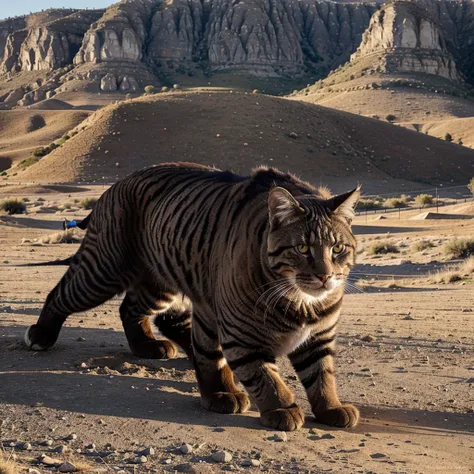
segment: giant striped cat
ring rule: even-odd
[[[143,358],[168,358],[177,355],[176,342],[193,359],[203,407],[224,413],[244,412],[251,406],[247,392],[257,404],[263,425],[274,429],[293,430],[303,426],[304,414],[294,401],[294,396],[279,375],[275,357],[288,355],[306,391],[316,420],[327,425],[353,427],[360,416],[354,406],[341,404],[336,391],[333,362],[335,333],[342,302],[345,280],[354,263],[356,242],[350,228],[360,189],[335,197],[277,169],[257,168],[248,178],[191,163],[162,164],[137,172],[111,186],[99,200],[87,223],[87,233],[67,272],[48,296],[38,322],[27,330],[24,339],[33,350],[47,349],[55,343],[64,322],[71,313],[85,311],[103,303],[117,294],[126,292],[119,311],[132,353]],[[148,316],[158,312],[155,322],[165,339],[155,339]],[[234,373],[245,388],[246,394],[235,384]]]

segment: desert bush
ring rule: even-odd
[[[169,91],[169,88],[167,86],[163,86],[161,89],[162,90],[160,91],[164,93]]]
[[[408,200],[407,196],[403,195],[399,197],[387,198],[383,204],[383,207],[396,209],[397,208],[403,208],[407,207]]]
[[[363,198],[358,201],[356,208],[358,210],[370,210],[380,208],[381,202],[374,199]]]
[[[7,174],[7,173],[4,169],[1,173],[0,171],[0,176],[6,176]]]
[[[450,133],[446,133],[444,139],[449,142],[452,142],[453,141],[453,137],[452,136]]]
[[[0,203],[0,210],[6,212],[10,215],[17,214],[21,214],[25,212],[26,210],[26,206],[24,202],[16,199],[8,199]]]
[[[474,278],[474,257],[470,257],[460,264],[451,266],[446,269],[438,271],[429,278],[429,283],[453,283],[455,282]]]
[[[454,258],[467,258],[474,255],[474,238],[454,238],[446,243],[443,250],[445,254]]]
[[[414,242],[411,246],[411,251],[414,252],[420,252],[425,250],[429,248],[433,248],[434,244],[430,241],[426,240],[419,240],[421,241]]]
[[[398,253],[399,251],[397,247],[393,244],[389,242],[373,242],[368,249],[367,252],[370,255],[376,255],[392,253]]]
[[[158,90],[154,87],[156,86],[150,85],[146,85],[144,89],[145,93],[149,94],[153,94],[158,92]]]
[[[470,181],[467,186],[471,193],[474,194],[474,176]]]
[[[426,207],[424,206],[429,205],[433,204],[433,196],[428,194],[421,194],[417,196],[416,195],[415,201],[417,205],[421,207]]]
[[[36,157],[30,157],[20,162],[19,165],[22,168],[26,168],[40,161],[40,158]]]
[[[396,118],[396,116],[392,114],[388,114],[386,117],[386,120],[390,122],[393,122]]]
[[[97,199],[93,198],[84,198],[80,203],[80,207],[86,210],[93,210],[97,202]]]
[[[36,114],[31,117],[30,116],[29,122],[27,126],[27,131],[28,133],[33,132],[46,126],[46,123],[43,116],[39,114]]]

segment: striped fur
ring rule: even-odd
[[[275,429],[292,430],[303,426],[303,412],[294,402],[293,394],[281,379],[275,357],[288,355],[307,392],[315,417],[320,422],[338,426],[354,426],[358,419],[357,408],[340,403],[336,393],[333,362],[335,333],[342,302],[344,282],[354,262],[356,242],[349,228],[360,189],[335,197],[276,169],[259,168],[249,178],[186,162],[156,166],[137,172],[115,184],[100,198],[88,222],[87,233],[66,274],[48,296],[37,324],[29,328],[25,336],[28,346],[36,350],[47,349],[55,343],[64,322],[71,313],[88,310],[123,292],[127,293],[120,307],[120,314],[131,351],[139,357],[163,358],[176,356],[176,342],[194,361],[203,406],[211,410],[228,413],[244,412],[251,405],[247,393],[256,401],[264,425]],[[166,339],[156,339],[152,332],[149,316],[153,315],[158,328]],[[236,385],[234,373],[245,387],[247,394]]]

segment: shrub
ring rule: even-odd
[[[369,210],[376,209],[380,207],[380,202],[374,199],[365,199],[363,198],[358,201],[356,208],[358,210]]]
[[[393,122],[396,118],[396,116],[392,114],[388,114],[386,117],[386,120],[390,122]]]
[[[21,214],[25,212],[26,210],[26,206],[24,202],[16,199],[11,199],[3,201],[0,205],[0,210],[6,212],[10,215],[17,214]]]
[[[157,92],[158,92],[154,85],[146,85],[144,89],[145,93],[149,94],[153,94]]]
[[[1,173],[0,171],[0,176],[6,176],[7,174],[7,173],[4,169]]]
[[[399,208],[403,208],[407,207],[407,204],[408,200],[407,196],[399,196],[401,197],[397,197],[386,199],[386,200],[383,205],[387,208],[392,208],[394,209]]]
[[[434,244],[430,241],[426,240],[419,240],[421,241],[414,242],[411,247],[412,252],[420,252],[425,250],[429,248],[433,248]]]
[[[416,195],[415,201],[417,205],[423,208],[424,207],[427,205],[429,205],[433,204],[433,196],[431,195],[425,194],[421,194],[417,196]]]
[[[24,169],[40,161],[40,158],[36,157],[31,157],[21,161],[19,164],[20,167]]]
[[[474,255],[474,238],[455,238],[445,244],[444,249],[444,253],[454,258],[467,258]]]
[[[474,176],[470,181],[467,186],[471,193],[474,194]]]
[[[449,142],[452,142],[453,141],[453,137],[452,136],[450,133],[446,133],[444,139]]]
[[[81,201],[80,206],[81,207],[86,210],[93,210],[97,202],[97,199],[93,198],[86,198]]]
[[[40,158],[44,156],[49,152],[47,149],[47,147],[40,147],[42,148],[38,148],[33,151],[33,156],[36,157]]]
[[[391,243],[387,242],[373,242],[370,246],[367,251],[369,255],[376,255],[392,253],[398,253],[399,251],[397,247]]]

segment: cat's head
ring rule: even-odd
[[[282,187],[275,187],[269,192],[268,201],[269,229],[267,245],[268,263],[276,278],[283,278],[308,300],[321,300],[331,292],[343,286],[350,270],[355,265],[356,241],[351,229],[351,223],[354,216],[355,207],[360,197],[360,186],[349,192],[326,199],[319,198],[313,195],[295,196]]]

